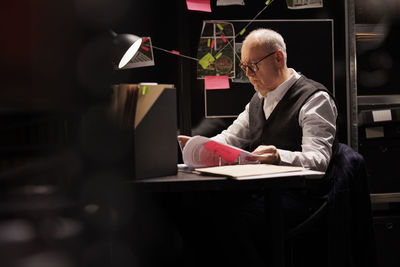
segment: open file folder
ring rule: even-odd
[[[245,165],[230,165],[214,167],[200,168],[196,168],[195,172],[203,175],[220,176],[231,178],[235,180],[248,180],[263,179],[284,178],[294,176],[300,176],[305,178],[308,180],[315,179],[319,179],[323,177],[326,173],[320,171],[310,170],[305,168],[293,166],[284,166],[265,164],[247,164]]]
[[[114,95],[111,109],[116,119],[119,126],[132,132],[134,145],[133,149],[131,170],[132,178],[137,179],[177,174],[178,153],[176,144],[177,122],[176,95],[176,90],[173,85],[160,84],[156,85],[130,84],[120,84],[114,86]]]
[[[246,164],[244,165],[231,165],[212,167],[201,168],[197,168],[194,170],[202,174],[217,175],[226,176],[235,178],[249,176],[254,176],[274,174],[281,173],[298,172],[306,170],[306,169],[302,167],[290,166],[285,166],[266,164]]]

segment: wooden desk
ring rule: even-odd
[[[178,192],[201,191],[219,191],[236,190],[243,191],[247,190],[265,192],[265,213],[267,220],[267,240],[271,241],[269,248],[268,254],[273,256],[272,260],[273,266],[285,266],[284,243],[284,231],[283,214],[280,199],[280,192],[284,190],[297,189],[305,188],[306,179],[321,178],[325,173],[314,171],[307,171],[286,173],[274,174],[252,177],[246,177],[238,179],[216,176],[208,176],[178,171],[177,175],[144,179],[128,182],[134,184],[138,190],[148,192]]]

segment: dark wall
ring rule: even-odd
[[[216,1],[211,1],[211,13],[187,10],[185,1],[175,1],[171,3],[147,1],[138,2],[133,1],[124,17],[113,26],[116,32],[134,33],[140,36],[151,36],[154,45],[168,50],[176,50],[185,55],[196,57],[198,44],[203,20],[249,20],[265,7],[264,2],[252,1],[246,1],[246,6],[216,6]],[[130,82],[153,81],[161,83],[172,83],[176,85],[178,94],[178,111],[180,115],[179,123],[182,131],[190,134],[190,130],[198,125],[205,118],[204,105],[204,89],[203,80],[197,80],[197,62],[169,54],[153,49],[156,66],[119,71],[113,78],[118,82]],[[338,102],[340,114],[340,139],[346,143],[346,99],[345,46],[345,17],[344,1],[330,1],[324,2],[324,8],[297,10],[289,10],[286,5],[286,1],[276,0],[256,19],[264,20],[273,19],[334,19],[335,63],[335,79],[336,97]],[[309,58],[318,57],[316,53]],[[249,91],[253,90],[249,85]]]
[[[274,19],[334,19],[335,73],[335,80],[336,96],[339,108],[340,115],[339,130],[339,137],[341,141],[346,142],[346,83],[345,40],[345,17],[344,1],[324,1],[324,8],[299,10],[289,10],[286,5],[286,1],[280,1],[276,0],[263,12],[256,18],[261,20]],[[183,18],[185,22],[182,31],[187,40],[184,51],[190,55],[196,55],[201,28],[203,20],[229,20],[252,19],[264,6],[264,2],[250,1],[246,1],[246,6],[236,6],[218,7],[212,4],[212,13],[196,12],[188,11],[184,9]],[[186,74],[190,76],[190,80],[184,80],[183,88],[191,88],[191,125],[196,126],[203,121],[204,115],[204,93],[203,80],[196,80],[196,72],[195,65],[184,62],[185,66],[190,68],[191,72]],[[319,56],[316,54],[312,54],[309,59]],[[249,85],[249,91],[253,89]]]
[[[118,71],[110,75],[106,56],[108,45],[104,39],[104,33],[111,29],[118,33],[133,33],[140,36],[150,36],[154,45],[169,50],[176,50],[185,55],[196,57],[198,44],[203,20],[228,20],[251,19],[266,6],[263,1],[246,1],[246,6],[216,6],[215,0],[211,1],[212,13],[187,10],[186,1],[131,1],[127,0],[109,1],[59,1],[55,2],[47,0],[36,1],[30,0],[19,6],[8,0],[2,3],[2,10],[6,15],[2,16],[2,26],[11,37],[5,42],[7,54],[1,57],[1,64],[4,76],[1,97],[3,104],[10,106],[17,104],[21,107],[47,107],[56,108],[63,106],[67,109],[93,102],[108,96],[109,91],[106,85],[109,81],[134,83],[151,81],[161,83],[173,83],[177,86],[179,121],[181,130],[187,133],[204,118],[204,94],[203,81],[196,79],[197,62],[153,49],[156,66]],[[325,1],[323,8],[299,10],[289,10],[284,0],[276,0],[257,18],[262,20],[273,19],[334,19],[335,55],[335,83],[341,119],[340,128],[340,140],[346,140],[345,46],[344,1]],[[29,49],[21,49],[22,43],[28,44]],[[18,54],[17,61],[13,60],[13,54]]]

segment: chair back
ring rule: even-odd
[[[377,262],[375,242],[373,227],[370,197],[367,180],[367,173],[364,158],[352,148],[346,144],[340,143],[336,155],[331,159],[330,168],[333,180],[333,185],[328,195],[327,205],[328,213],[329,266],[372,266],[377,266]]]

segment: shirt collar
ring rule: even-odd
[[[302,76],[290,67],[289,69],[292,73],[286,81],[285,81],[281,84],[275,89],[267,94],[267,97],[274,97],[274,98],[279,100],[283,98],[283,97],[291,86]],[[263,97],[258,91],[258,95],[260,99]]]

